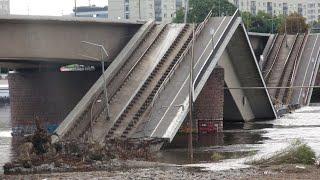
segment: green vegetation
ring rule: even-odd
[[[279,28],[279,32],[282,33],[286,32],[290,34],[302,33],[307,32],[308,28],[308,26],[306,23],[306,19],[302,16],[297,13],[292,13],[294,14],[291,14],[287,17],[285,22],[282,22],[282,23]]]
[[[281,16],[273,16],[273,17],[270,15],[261,11],[260,11],[256,14],[258,15],[252,15],[251,13],[247,12],[242,12],[241,15],[244,23],[247,28],[247,30],[252,32],[267,33],[276,33],[284,20],[285,19]]]
[[[291,34],[302,33],[307,32],[308,28],[308,25],[307,25],[304,17],[296,13],[290,14],[289,16],[285,17],[281,15],[277,16],[272,16],[269,14],[259,11],[256,16],[248,12],[245,12],[241,13],[242,18],[244,23],[248,30],[249,31],[253,32],[266,33],[277,33],[277,32],[281,33],[288,32],[286,33]]]
[[[255,165],[271,165],[290,164],[305,164],[307,165],[314,164],[316,156],[314,151],[311,149],[312,148],[305,143],[304,143],[300,140],[295,140],[286,148],[276,153],[272,156],[267,158],[263,158],[259,160],[255,160],[251,163]]]
[[[215,162],[216,161],[218,161],[226,159],[236,159],[254,155],[258,152],[255,150],[251,151],[244,151],[236,152],[238,151],[234,152],[215,152],[210,156],[211,160]]]
[[[254,32],[265,33],[281,33],[286,32],[290,34],[301,33],[308,31],[308,26],[305,21],[304,17],[296,13],[291,14],[286,17],[282,15],[277,16],[273,16],[264,12],[260,11],[255,15],[248,12],[242,12],[241,16],[246,27],[248,31]],[[229,16],[233,15],[237,8],[226,0],[190,0],[189,5],[190,9],[188,15],[187,21],[190,23],[194,22],[197,23],[202,22],[210,11],[211,9],[214,16]],[[184,19],[184,9],[181,9],[176,12],[176,18],[172,21],[178,23],[183,23]]]
[[[214,152],[211,156],[211,160],[214,161],[219,161],[225,159],[224,155],[220,153],[216,152]]]
[[[190,0],[189,5],[190,9],[187,20],[189,23],[193,22],[197,23],[202,22],[210,11],[211,10],[213,10],[213,16],[218,16],[231,15],[235,12],[236,8],[233,4],[230,3],[226,0]],[[178,10],[176,14],[176,18],[174,20],[175,23],[182,23],[184,19],[184,10],[180,9],[182,10]]]

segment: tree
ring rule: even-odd
[[[258,15],[252,15],[251,13],[247,12],[242,12],[241,15],[244,23],[247,29],[252,32],[267,33],[274,33],[278,30],[283,18],[280,16],[273,16],[267,13],[260,11],[256,14]]]
[[[179,9],[178,11],[177,9],[176,16],[173,21],[175,23],[183,23],[184,19],[184,10],[183,9]]]
[[[188,15],[187,21],[190,23],[194,22],[197,23],[202,22],[210,11],[211,10],[213,10],[213,16],[222,16],[226,15],[228,16],[232,15],[236,11],[236,7],[232,4],[230,3],[226,0],[190,0],[189,5],[190,9]],[[183,19],[184,15],[182,16],[180,15],[185,14],[180,12],[180,10],[178,10],[176,14],[176,19],[175,17],[174,22],[183,22]],[[181,11],[184,12],[184,10]]]
[[[306,19],[302,16],[297,13],[293,13],[291,14],[285,18],[284,19],[281,24],[279,29],[279,33],[285,33],[285,32],[289,34],[303,33],[307,32],[308,28],[308,26],[306,23]]]

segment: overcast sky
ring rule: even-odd
[[[72,13],[72,9],[74,8],[74,0],[10,0],[10,14],[29,15],[60,15],[64,14],[65,15]],[[103,6],[107,5],[107,0],[77,0],[77,6],[89,5],[89,2],[91,2],[91,5]]]

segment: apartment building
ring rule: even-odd
[[[139,20],[139,19],[143,20],[154,19],[159,22],[171,22],[174,17],[175,17],[176,9],[176,0],[109,0],[108,3],[108,9],[109,19],[122,19]]]
[[[286,15],[296,12],[305,17],[308,23],[310,23],[319,19],[320,19],[320,1],[318,0],[227,0],[232,3],[242,11],[249,12],[253,14],[257,14],[258,11],[262,11],[270,14],[277,15],[281,14]]]
[[[8,0],[0,0],[0,15],[6,15],[10,14],[10,1]]]

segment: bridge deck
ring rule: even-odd
[[[306,86],[310,85],[310,80],[312,79],[311,77],[313,73],[315,65],[315,63],[318,59],[319,58],[320,42],[319,34],[310,34],[304,50],[301,57],[298,67],[295,80],[293,85],[296,86]],[[305,100],[307,93],[308,88],[304,88],[306,89],[293,89],[291,104],[305,104]]]

